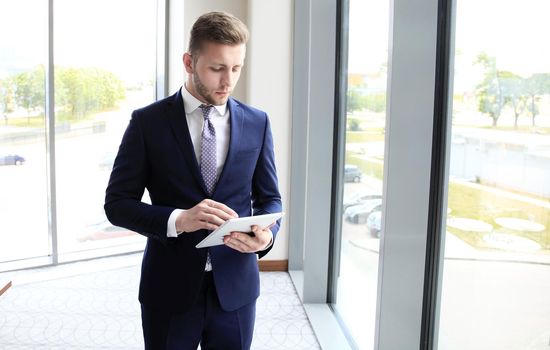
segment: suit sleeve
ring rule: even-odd
[[[151,238],[157,239],[166,245],[167,239],[167,221],[174,208],[145,204],[141,200],[148,181],[149,171],[147,150],[145,137],[141,125],[138,111],[134,111],[129,124],[122,139],[106,191],[106,195],[104,208],[108,219],[112,224],[126,228]]]
[[[252,197],[253,211],[254,215],[258,215],[278,212],[282,212],[282,207],[281,198],[278,187],[278,181],[276,172],[275,159],[273,145],[273,140],[269,120],[266,114],[263,142],[259,157],[252,181]],[[281,219],[271,229],[273,235],[273,244],[280,228]],[[269,248],[258,253],[260,258],[267,254],[273,246],[272,244]]]

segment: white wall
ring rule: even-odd
[[[181,86],[184,80],[181,58],[187,46],[187,39],[190,28],[195,19],[203,13],[216,10],[229,12],[242,20],[249,28],[251,35],[247,48],[247,55],[243,72],[233,95],[237,99],[267,112],[270,117],[275,146],[276,162],[284,210],[289,212],[291,117],[292,97],[292,86],[293,4],[291,0],[210,0],[194,1],[172,0],[171,10],[178,12],[170,15],[170,60],[169,85],[171,93]],[[274,248],[263,260],[288,260],[288,223],[284,220]]]
[[[276,163],[279,177],[279,186],[283,200],[284,211],[289,212],[291,143],[292,81],[293,11],[293,2],[289,0],[249,0],[248,12],[249,16],[248,21],[251,36],[249,44],[247,87],[247,102],[267,112],[270,117],[275,146]],[[288,259],[288,220],[284,220],[275,245],[270,253],[264,259],[280,260]]]

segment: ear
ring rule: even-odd
[[[192,56],[188,53],[184,53],[183,57],[183,61],[184,67],[187,73],[192,74],[193,72],[193,61]]]

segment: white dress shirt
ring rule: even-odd
[[[196,98],[183,85],[181,89],[181,93],[190,135],[192,141],[195,154],[198,163],[200,166],[201,152],[202,130],[204,122],[202,111],[199,107],[203,103]],[[229,147],[230,131],[230,127],[229,110],[226,103],[219,106],[215,106],[211,113],[211,119],[216,131],[216,151],[217,167],[216,172],[218,180],[224,165]],[[170,216],[167,225],[167,237],[177,237],[176,226],[176,219],[182,209],[175,209]]]

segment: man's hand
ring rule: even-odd
[[[193,232],[200,229],[215,230],[227,220],[233,218],[237,218],[238,214],[230,208],[222,203],[217,202],[209,199],[205,199],[191,209],[181,212],[176,219],[176,232]]]
[[[270,228],[272,226],[262,229],[259,226],[255,225],[251,227],[254,234],[254,236],[250,236],[248,233],[238,232],[233,232],[229,235],[224,237],[224,242],[227,246],[243,253],[251,253],[261,251],[267,248],[271,241],[273,237]]]

